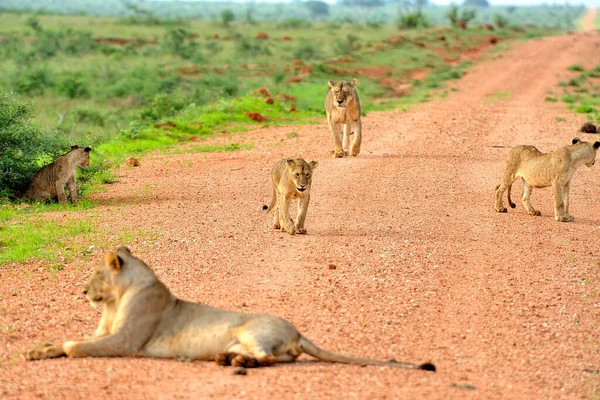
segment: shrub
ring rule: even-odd
[[[236,48],[237,52],[243,55],[271,55],[271,51],[266,41],[254,41],[243,38],[237,42]]]
[[[50,75],[49,69],[44,65],[33,65],[33,66],[19,70],[13,79],[13,86],[14,90],[21,94],[32,95],[40,95],[44,93],[46,88],[53,86],[54,83]]]
[[[227,9],[222,11],[220,16],[221,18],[222,25],[225,27],[229,27],[229,24],[235,20],[235,16],[232,10]]]
[[[56,89],[59,93],[71,99],[74,99],[88,97],[90,93],[86,84],[82,76],[79,74],[70,73],[70,74],[64,77],[57,82]]]
[[[203,57],[199,52],[199,46],[197,42],[192,39],[192,33],[182,28],[172,28],[167,31],[163,40],[163,47],[166,51],[179,56],[185,59],[192,59],[195,61],[199,62],[203,61]]]
[[[498,13],[494,15],[494,24],[500,29],[505,28],[509,23],[509,19],[505,15],[499,14]]]
[[[320,52],[314,45],[309,42],[304,42],[293,50],[293,57],[296,59],[307,60],[320,58]]]
[[[401,13],[396,22],[398,29],[406,29],[425,28],[430,26],[429,22],[425,14],[419,11],[415,12]]]
[[[98,126],[104,126],[104,117],[99,111],[92,109],[73,109],[74,116],[76,121]]]
[[[358,37],[352,34],[348,34],[345,40],[338,40],[335,45],[336,50],[340,53],[345,54],[349,54],[360,49],[361,45]]]
[[[64,137],[43,133],[33,121],[30,104],[19,100],[15,94],[4,90],[0,88],[0,196],[9,196],[15,192],[25,190],[32,177],[42,166],[54,161],[56,157],[65,152],[69,147]]]
[[[463,22],[465,25],[476,17],[476,11],[473,9],[468,9],[464,8],[461,10],[457,5],[451,5],[446,15],[446,16],[450,21],[452,26],[458,26],[459,22]]]
[[[181,101],[176,101],[169,95],[165,93],[160,93],[155,95],[150,105],[142,110],[140,114],[141,118],[143,119],[156,121],[168,117],[173,116],[175,113],[183,108],[185,104]],[[129,131],[134,131],[133,127]],[[137,132],[139,135],[139,126]],[[130,138],[128,135],[123,135]]]
[[[309,28],[312,26],[311,22],[292,17],[293,18],[287,18],[277,23],[277,28],[282,29],[294,29]]]

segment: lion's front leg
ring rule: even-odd
[[[306,234],[307,232],[304,226],[305,221],[308,207],[310,200],[310,195],[308,194],[298,200],[298,214],[296,224],[296,232],[299,234]]]
[[[362,140],[362,123],[360,118],[356,121],[358,122],[353,123],[354,127],[354,136],[350,150],[350,154],[353,156],[356,156],[360,153]]]
[[[76,205],[78,201],[78,198],[76,184],[76,179],[74,174],[66,183],[73,205]]]
[[[561,222],[571,222],[575,219],[567,215],[565,211],[565,199],[562,197],[564,196],[565,184],[561,182],[557,181],[553,183],[554,205],[555,216],[555,220]]]
[[[352,134],[352,128],[351,123],[347,123],[343,125],[343,145],[344,155],[348,156],[350,147],[349,142],[350,135]]]
[[[30,361],[51,358],[56,358],[66,356],[63,345],[46,344],[42,347],[35,348],[25,353],[25,358]]]
[[[571,218],[571,222],[574,218],[570,216],[569,210],[570,190],[570,181],[564,186],[563,190],[564,208],[564,212],[566,217]]]
[[[342,128],[340,124],[332,121],[330,116],[328,119],[329,126],[333,136],[334,142],[334,150],[332,154],[333,158],[341,158],[345,155],[342,143]]]
[[[289,211],[290,200],[284,195],[281,195],[279,202],[279,215],[280,225],[283,230],[291,235],[295,235],[295,228],[292,220],[290,216]]]

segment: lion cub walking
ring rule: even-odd
[[[280,229],[291,234],[306,234],[307,232],[304,226],[307,211],[310,200],[310,195],[313,171],[319,164],[315,161],[307,162],[303,159],[300,158],[296,159],[283,159],[277,162],[273,167],[271,172],[271,176],[273,184],[273,191],[271,205],[263,205],[263,212],[268,213],[275,207],[273,225],[274,229]],[[289,213],[289,208],[290,202],[296,198],[298,201],[298,213],[295,225]]]
[[[24,195],[31,200],[36,201],[44,201],[57,196],[59,202],[63,204],[67,202],[64,187],[67,186],[73,204],[77,203],[78,199],[76,187],[76,173],[77,167],[86,168],[89,164],[89,158],[91,147],[82,148],[74,144],[69,152],[57,158],[56,161],[41,168],[34,176],[29,186]]]
[[[554,205],[555,221],[570,222],[575,219],[569,215],[569,194],[571,181],[576,169],[583,165],[590,167],[595,163],[596,151],[600,146],[600,142],[591,143],[582,141],[578,138],[574,138],[571,145],[559,148],[549,153],[542,153],[533,146],[525,145],[514,147],[509,154],[505,171],[500,184],[495,188],[495,211],[500,212],[507,212],[502,200],[503,193],[507,190],[507,198],[511,209],[517,206],[511,201],[511,186],[516,178],[521,177],[523,182],[523,194],[522,201],[525,208],[530,215],[541,215],[540,211],[535,210],[531,204],[530,199],[533,188],[543,188],[552,186],[554,193]]]
[[[355,156],[360,153],[362,138],[362,133],[361,110],[359,98],[355,88],[358,84],[358,80],[354,79],[352,82],[342,81],[336,82],[329,80],[329,86],[324,104],[327,116],[327,120],[334,139],[334,149],[332,154],[334,158],[339,158],[349,155]],[[354,134],[354,138],[349,148],[349,136]],[[343,128],[343,139],[342,136],[342,126]]]

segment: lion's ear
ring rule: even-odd
[[[359,82],[355,77],[352,82],[352,87],[354,87],[358,86]]]
[[[580,142],[581,140],[577,137],[575,137],[574,139],[573,137],[572,144],[576,144]]]
[[[600,148],[600,141],[596,141],[595,143],[594,141],[593,147],[596,149]]]
[[[333,88],[336,84],[336,82],[332,80],[330,80],[328,81],[329,87]]]
[[[311,169],[315,169],[318,165],[318,162],[316,161],[312,161],[308,164],[310,165]]]
[[[120,272],[123,262],[123,261],[115,252],[109,251],[105,257],[105,263],[107,267],[115,273]]]
[[[72,145],[71,146],[71,150],[77,149],[80,147],[76,144]]]
[[[286,161],[288,168],[289,168],[293,169],[296,165],[296,164],[295,160],[290,158],[291,159],[287,159]]]
[[[86,152],[91,152],[92,148],[91,146],[87,146],[84,150]]]

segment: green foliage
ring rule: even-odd
[[[204,57],[199,53],[199,46],[197,42],[193,40],[193,33],[181,28],[171,28],[166,32],[163,42],[163,47],[166,51],[185,59],[191,59],[196,62],[200,62],[204,61]]]
[[[98,111],[94,109],[83,108],[79,108],[72,110],[75,116],[75,121],[103,127],[105,123],[105,119],[103,115]]]
[[[430,26],[430,24],[425,14],[421,12],[412,12],[408,13],[401,13],[398,18],[396,22],[397,27],[402,30],[405,29],[426,28]]]
[[[140,114],[141,118],[145,120],[157,121],[173,115],[184,107],[184,101],[177,101],[167,94],[163,93],[160,93],[155,95],[150,105],[142,110]],[[139,126],[136,132],[139,133]]]
[[[221,22],[224,27],[229,27],[230,23],[234,21],[235,20],[235,16],[232,10],[227,9],[222,11],[220,15],[221,19]]]
[[[575,64],[568,67],[567,70],[571,71],[582,72],[584,71],[584,67],[578,64]]]
[[[90,93],[86,82],[80,73],[69,73],[57,81],[56,88],[57,92],[61,94],[70,99],[75,99],[89,97]]]
[[[489,7],[489,3],[488,0],[464,0],[463,4],[464,6],[481,7]]]
[[[318,48],[309,42],[304,42],[294,49],[293,53],[294,59],[308,60],[317,59],[321,57],[321,53]]]
[[[313,19],[315,18],[329,16],[329,5],[322,1],[314,0],[302,1],[302,5],[308,9]]]
[[[43,95],[46,89],[54,85],[54,82],[51,76],[51,73],[46,65],[37,64],[30,67],[17,70],[17,71],[12,80],[12,85],[15,91],[21,94],[32,95]]]
[[[0,89],[0,196],[6,196],[20,190],[26,189],[32,177],[42,166],[53,162],[55,158],[70,147],[66,142],[66,137],[60,137],[56,135],[44,134],[32,121],[31,109],[30,104],[22,101],[13,93]]]
[[[500,29],[504,28],[508,26],[510,22],[509,18],[505,15],[498,13],[496,14],[495,14],[493,19],[494,23],[495,26]]]
[[[472,9],[462,8],[462,9],[455,5],[451,5],[446,15],[446,16],[453,26],[458,26],[459,22],[463,22],[464,24],[468,24],[472,20],[476,18],[477,14],[476,10]]]
[[[345,54],[350,54],[354,52],[359,50],[362,46],[360,42],[359,37],[353,34],[348,34],[345,40],[340,40],[336,41],[335,46],[338,53]]]
[[[277,28],[282,29],[300,29],[307,28],[311,27],[312,24],[308,21],[300,19],[293,17],[289,17],[291,18],[286,18],[277,23]]]

